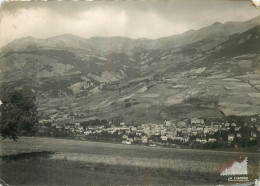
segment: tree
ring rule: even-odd
[[[25,135],[32,135],[35,131],[36,124],[38,123],[37,114],[37,108],[35,104],[35,96],[25,96],[22,91],[13,89],[15,88],[7,85],[3,85],[0,89],[0,99],[2,103],[0,106],[0,133],[3,139],[7,138],[7,137],[16,141],[18,138],[18,136]]]

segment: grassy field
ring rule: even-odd
[[[58,139],[52,138],[41,138],[21,137],[17,143],[10,140],[1,140],[0,153],[2,158],[0,161],[0,178],[9,184],[14,185],[114,185],[180,185],[203,184],[215,184],[226,183],[227,177],[221,177],[219,171],[220,167],[234,161],[241,161],[248,156],[248,168],[249,178],[252,180],[259,177],[259,154],[255,153],[233,152],[229,152],[198,150],[175,149],[155,147],[137,146],[129,146],[125,145],[95,142]]]

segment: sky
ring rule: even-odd
[[[0,47],[15,39],[30,36],[38,38],[46,38],[62,34],[74,34],[85,38],[89,38],[93,36],[120,36],[134,38],[143,38],[154,39],[182,33],[191,29],[199,29],[217,22],[224,23],[230,21],[246,21],[259,15],[259,11],[253,6],[249,0],[162,0],[152,1],[125,1],[121,2],[111,1],[88,2],[82,1],[78,2],[74,1],[64,1],[60,2],[56,1],[40,2],[3,2],[1,6],[0,41]]]

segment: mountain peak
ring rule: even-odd
[[[211,25],[218,25],[223,23],[217,22],[216,22]]]
[[[47,38],[48,39],[56,39],[60,38],[75,39],[86,39],[77,35],[71,34],[66,33],[66,34],[59,35]]]

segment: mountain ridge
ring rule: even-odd
[[[19,51],[11,51],[7,54],[0,56],[1,69],[0,74],[0,83],[12,84],[17,88],[22,89],[31,95],[37,92],[39,103],[39,111],[41,118],[59,121],[72,121],[72,114],[74,119],[82,121],[92,118],[109,119],[116,117],[122,117],[125,122],[157,122],[170,119],[197,117],[223,117],[223,115],[253,115],[259,113],[260,107],[260,79],[258,68],[260,56],[259,49],[254,47],[259,46],[259,23],[254,20],[250,22],[242,22],[233,28],[234,22],[227,24],[230,29],[225,32],[226,26],[222,24],[215,25],[198,31],[190,31],[181,37],[187,37],[181,46],[173,45],[169,48],[162,41],[161,47],[153,48],[145,39],[141,50],[137,50],[135,43],[130,39],[116,37],[105,40],[101,38],[92,38],[92,42],[86,42],[83,38],[68,34],[51,38],[44,41],[34,42],[34,38],[30,37],[24,39],[26,48],[22,48],[22,44],[16,46]],[[113,47],[111,51],[101,52],[104,48]],[[116,46],[110,46],[110,44],[119,40]],[[241,28],[238,33],[236,28]],[[154,41],[153,45],[158,46]],[[192,38],[190,42],[185,42]]]
[[[183,33],[171,36],[154,39],[141,38],[133,39],[126,37],[117,36],[107,37],[98,37],[94,36],[87,39],[86,38],[71,34],[64,34],[50,37],[43,39],[35,38],[30,36],[15,40],[0,48],[2,52],[9,51],[20,51],[36,47],[40,48],[49,47],[72,48],[80,49],[102,51],[114,52],[119,50],[124,51],[143,49],[167,49],[179,47],[187,45],[198,41],[203,39],[207,39],[214,36],[216,41],[212,42],[213,48],[216,44],[215,43],[219,44],[225,40],[222,39],[237,33],[241,33],[247,29],[251,28],[258,24],[260,16],[251,19],[243,22],[234,22],[232,21],[221,24],[217,24],[213,23],[212,25],[196,30],[190,30]]]

